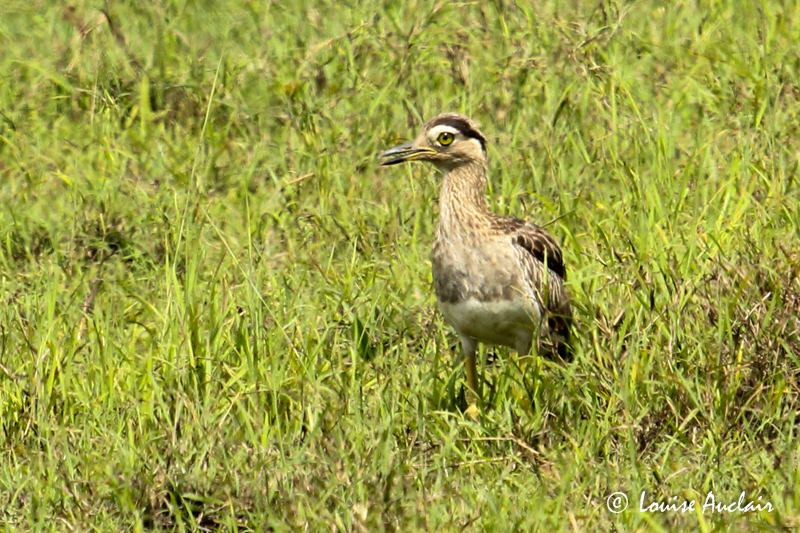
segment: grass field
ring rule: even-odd
[[[0,8],[0,515],[5,531],[788,531],[800,527],[800,192],[800,3],[773,0],[657,2],[574,1],[496,2],[295,2],[8,0]],[[492,209],[547,224],[563,245],[577,322],[574,362],[564,365],[490,348],[481,356],[490,391],[480,420],[465,415],[463,368],[457,365],[458,339],[435,308],[428,255],[437,213],[438,175],[425,165],[378,168],[376,154],[415,134],[423,120],[445,110],[467,113],[489,137]],[[742,493],[772,508],[748,512],[704,509],[709,493],[726,506]],[[643,504],[695,502],[694,511],[641,511]],[[619,514],[608,510],[608,496],[624,492],[631,506]]]

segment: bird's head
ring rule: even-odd
[[[432,118],[424,124],[421,132],[415,140],[392,148],[381,154],[382,165],[392,165],[408,161],[429,161],[442,171],[448,171],[452,169],[469,163],[486,161],[486,138],[469,118],[463,115],[452,113],[445,113]]]

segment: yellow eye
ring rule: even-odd
[[[454,133],[448,132],[443,132],[438,136],[437,140],[442,146],[446,146],[450,145],[453,141],[455,137]]]

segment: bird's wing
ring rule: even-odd
[[[498,217],[493,221],[496,229],[509,236],[513,244],[526,252],[543,265],[547,267],[548,271],[560,277],[562,281],[566,281],[566,269],[563,262],[562,252],[556,240],[544,229],[527,221],[510,217]]]
[[[556,240],[544,229],[527,221],[510,217],[498,217],[493,220],[494,231],[507,235],[518,252],[520,261],[532,290],[538,295],[538,300],[544,304],[549,334],[556,350],[562,358],[568,359],[570,352],[569,344],[572,313],[569,295],[565,287],[566,273],[562,252]]]

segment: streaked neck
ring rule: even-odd
[[[448,170],[443,170],[443,182],[441,187],[439,203],[440,208],[439,219],[440,227],[458,226],[463,227],[474,227],[485,221],[488,210],[488,205],[485,195],[485,190],[488,183],[486,162],[474,162]]]

